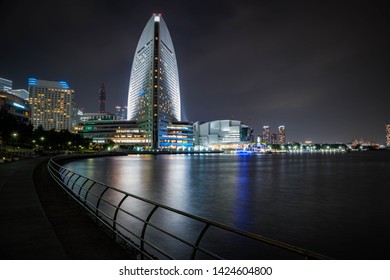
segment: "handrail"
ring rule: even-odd
[[[147,229],[152,229],[160,234],[164,238],[168,237],[175,240],[181,244],[187,246],[191,249],[189,254],[188,259],[195,259],[199,251],[209,258],[218,259],[223,259],[230,256],[222,256],[201,245],[210,228],[221,230],[226,234],[232,234],[243,237],[247,240],[253,240],[287,252],[293,253],[295,257],[307,259],[329,259],[328,257],[266,237],[244,231],[167,206],[162,204],[127,192],[92,179],[65,168],[57,162],[59,156],[55,156],[50,159],[47,166],[50,174],[57,183],[102,223],[108,227],[114,234],[128,245],[136,249],[140,254],[142,258],[156,259],[156,254],[162,255],[165,258],[172,259],[176,258],[161,248],[161,244],[153,240],[149,240],[146,235]],[[196,223],[200,223],[202,226],[194,241],[190,241],[172,232],[174,229],[165,229],[151,221],[155,214],[160,208],[172,214],[178,215]],[[150,207],[149,213],[146,218],[139,217],[136,213],[132,213],[121,207],[128,198],[131,198],[144,203]],[[119,214],[125,215],[128,219],[132,219],[143,224],[141,234],[138,234],[128,227],[118,218]],[[112,192],[119,196],[119,203],[113,203],[105,196],[107,192]],[[114,215],[110,214],[108,210],[103,208],[102,204],[114,210]],[[218,239],[223,239],[223,237],[218,236]],[[92,183],[89,187],[87,182]],[[75,175],[76,179],[72,180]],[[84,196],[81,194],[85,192]]]

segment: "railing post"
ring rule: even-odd
[[[68,179],[66,184],[64,185],[68,186],[70,180],[76,173],[71,172],[73,173],[72,174]],[[65,176],[66,177],[71,171],[69,170]]]
[[[116,230],[116,221],[117,215],[122,204],[128,196],[129,195],[125,195],[121,200],[116,208],[116,209],[113,219],[113,223],[114,221],[113,228],[115,232]]]
[[[85,202],[87,199],[87,197],[89,193],[92,188],[96,183],[95,180],[88,189],[84,198]]]
[[[100,202],[103,196],[108,189],[109,189],[107,185],[106,187],[99,197],[98,201],[96,205],[96,209],[95,213],[98,218],[99,216],[99,210],[98,212],[99,208]]]
[[[191,260],[194,260],[196,254],[198,249],[197,248],[199,245],[203,237],[210,225],[211,224],[206,223],[199,235],[194,245],[193,244],[193,248],[191,256]]]
[[[72,187],[70,188],[73,192],[73,189],[75,185],[78,180],[79,179],[83,176],[77,174],[78,175],[77,179],[73,181]],[[68,187],[68,185],[65,186]],[[77,173],[73,173],[75,174]]]
[[[81,191],[86,183],[87,182],[91,180],[87,179],[80,187],[78,194],[79,198],[80,197]]]
[[[149,221],[154,213],[159,207],[160,206],[156,205],[155,206],[149,214],[144,223],[144,225],[142,231],[141,237],[140,241],[141,239],[141,244],[140,249],[142,253],[144,250],[144,239],[147,225]]]

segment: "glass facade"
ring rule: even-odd
[[[136,49],[132,66],[130,80],[128,96],[128,119],[137,121],[141,130],[145,132],[148,144],[146,149],[155,150],[159,150],[163,148],[163,138],[167,133],[169,123],[173,121],[180,121],[181,117],[180,92],[178,71],[176,57],[171,37],[164,21],[161,15],[153,15],[146,25],[142,33]]]

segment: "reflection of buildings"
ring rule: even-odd
[[[29,78],[28,83],[28,90],[30,95],[29,100],[31,111],[31,121],[36,129],[40,124],[46,130],[52,130],[50,129],[61,130],[63,129],[72,130],[73,100],[74,90],[69,88],[68,84],[63,81],[52,81],[38,80],[34,78]]]
[[[196,149],[204,148],[204,147],[223,150],[234,149],[241,149],[247,147],[252,139],[253,129],[237,120],[215,120],[217,121],[205,122],[198,122],[194,123],[194,144]]]
[[[386,146],[390,147],[390,124],[386,124],[385,126],[386,130]]]
[[[165,148],[164,139],[168,132],[167,128],[170,122],[180,121],[181,115],[179,80],[176,58],[174,48],[171,37],[162,16],[160,14],[152,16],[146,25],[140,38],[136,49],[132,66],[131,73],[128,96],[128,119],[137,121],[141,130],[145,132],[148,143],[147,149],[158,150]]]

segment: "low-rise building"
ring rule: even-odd
[[[253,129],[250,127],[237,120],[214,120],[216,121],[204,122],[198,122],[194,123],[194,144],[195,150],[209,149],[226,150],[230,150],[243,149],[247,147],[253,140]]]

